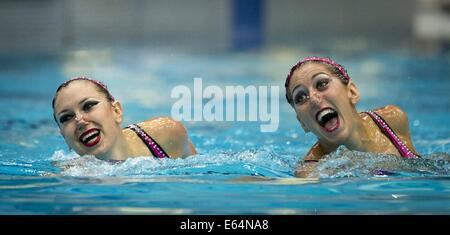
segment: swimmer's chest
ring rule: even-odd
[[[398,150],[389,138],[389,137],[385,135],[381,129],[372,121],[368,123],[367,124],[369,129],[368,133],[370,141],[369,147],[369,151],[372,152],[401,156],[400,152]],[[401,136],[397,136],[403,141],[404,138]]]
[[[130,153],[130,157],[147,156],[153,156],[153,155],[150,151],[147,146],[137,134],[133,131],[127,128],[123,130],[124,135],[129,145]]]

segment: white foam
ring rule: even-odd
[[[130,158],[123,162],[115,163],[104,161],[97,159],[93,156],[80,156],[73,153],[66,153],[61,150],[53,154],[52,159],[61,170],[61,175],[76,176],[91,176],[95,177],[112,176],[125,176],[140,177],[160,175],[192,175],[221,174],[225,175],[229,174],[254,175],[285,176],[289,176],[292,168],[292,164],[273,153],[261,150],[257,151],[246,151],[234,153],[226,153],[200,154],[186,158],[168,159],[160,159],[146,156]]]

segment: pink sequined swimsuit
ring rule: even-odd
[[[168,154],[159,146],[157,142],[152,139],[144,130],[137,125],[133,124],[132,124],[127,127],[136,133],[146,145],[155,158],[169,158]]]
[[[368,114],[378,126],[383,133],[388,137],[397,149],[401,155],[402,157],[409,158],[419,158],[419,156],[415,154],[405,145],[390,127],[385,121],[382,117],[373,111],[366,111],[368,112],[363,112]]]

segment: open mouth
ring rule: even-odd
[[[332,132],[339,128],[339,119],[338,114],[334,109],[330,108],[325,108],[321,110],[316,114],[316,120],[323,129],[328,132]]]
[[[95,128],[93,128],[86,131],[79,137],[79,141],[84,145],[87,147],[92,147],[99,143],[100,139],[100,130]]]

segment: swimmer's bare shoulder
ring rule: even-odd
[[[390,126],[395,131],[401,134],[406,132],[409,130],[408,123],[408,118],[406,114],[402,109],[397,106],[393,105],[388,105],[383,107],[375,109],[374,111],[384,119]]]
[[[325,153],[319,143],[317,142],[310,150],[306,155],[298,164],[295,171],[295,176],[298,177],[304,178],[309,177],[313,177],[311,174],[316,167],[317,162],[325,155]]]
[[[169,117],[159,117],[150,119],[138,124],[141,128],[151,136],[166,152],[171,158],[185,157],[196,154],[196,151],[194,146],[190,140],[186,129],[184,125],[180,122],[173,119]]]
[[[374,110],[377,114],[381,116],[393,130],[401,139],[401,140],[405,142],[408,148],[418,154],[413,145],[410,134],[409,125],[409,121],[406,112],[397,106],[393,105],[387,105],[387,106],[380,108]]]

